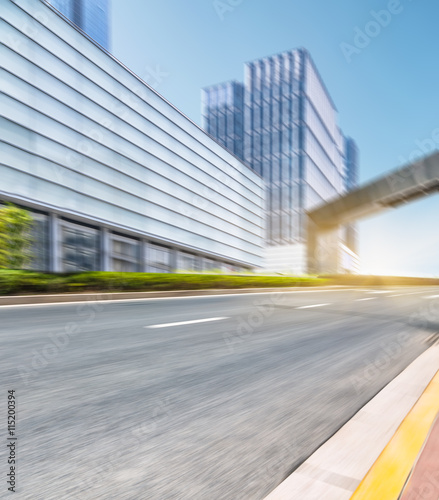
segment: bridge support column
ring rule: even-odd
[[[307,248],[308,274],[325,274],[338,273],[340,269],[340,229],[338,226],[331,228],[322,228],[318,226],[308,217]]]

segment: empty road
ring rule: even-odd
[[[439,288],[411,288],[306,290],[286,293],[250,294],[72,304],[0,307],[1,368],[4,402],[3,418],[6,422],[6,390],[16,389],[18,414],[17,475],[18,492],[15,498],[38,500],[224,500],[263,500],[281,481],[435,340],[439,322]],[[7,493],[5,480],[0,495],[3,499]],[[6,471],[6,456],[1,462]]]

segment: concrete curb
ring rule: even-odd
[[[437,458],[439,454],[439,413],[432,427],[428,437],[421,452],[404,489],[400,500],[408,500],[416,498],[432,499],[439,498],[439,474],[437,464]]]
[[[435,377],[439,367],[439,345],[433,345],[413,362],[368,403],[331,438],[325,443],[294,472],[264,499],[266,500],[349,500],[363,482],[395,435]],[[368,495],[354,497],[374,500],[397,500],[392,497],[369,492]],[[439,409],[439,397],[436,402]]]
[[[182,297],[190,297],[246,294],[269,293],[296,292],[335,290],[341,290],[352,289],[356,287],[336,286],[318,287],[310,287],[268,288],[236,289],[183,290],[184,291],[178,291],[129,292],[95,293],[40,295],[6,296],[0,296],[0,306],[5,305],[45,304],[64,303],[115,300],[127,300]]]
[[[439,413],[439,370],[419,399],[404,419],[400,426],[354,493],[350,500],[365,500],[373,498],[388,500],[398,500],[421,451],[428,438],[430,432]]]

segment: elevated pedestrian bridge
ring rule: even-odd
[[[439,191],[439,151],[429,156],[407,165],[320,206],[308,213],[308,269],[310,273],[338,272],[340,256],[338,230],[343,226],[354,221],[377,214],[387,209],[393,208]]]

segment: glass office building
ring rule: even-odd
[[[98,43],[107,50],[109,50],[109,0],[46,0],[60,12],[86,33]]]
[[[347,191],[354,189],[358,186],[358,162],[359,153],[358,148],[354,140],[348,137],[346,137],[345,145],[346,183],[346,187]],[[351,224],[346,227],[346,232],[345,239],[347,247],[354,252],[357,252],[358,240],[356,224]]]
[[[59,13],[40,0],[16,0],[3,3],[0,24],[1,93],[0,101],[0,203],[9,201],[31,210],[34,219],[33,236],[35,243],[33,269],[57,271],[142,271],[157,272],[222,270],[226,272],[248,270],[262,265],[263,247],[264,188],[262,178],[216,142],[204,131]]]
[[[211,136],[217,138],[221,144],[238,157],[244,159],[244,85],[239,82],[233,81],[218,85],[205,95],[208,100],[204,109],[208,109],[204,116],[204,128]]]
[[[306,272],[306,211],[311,209],[353,187],[356,181],[357,160],[355,143],[350,139],[346,141],[337,124],[337,110],[308,52],[302,48],[250,62],[245,64],[245,81],[243,85],[238,82],[223,83],[203,89],[202,94],[203,128],[221,144],[232,151],[264,179],[267,188],[266,203],[266,268],[275,271]],[[350,156],[346,161],[347,148]]]

